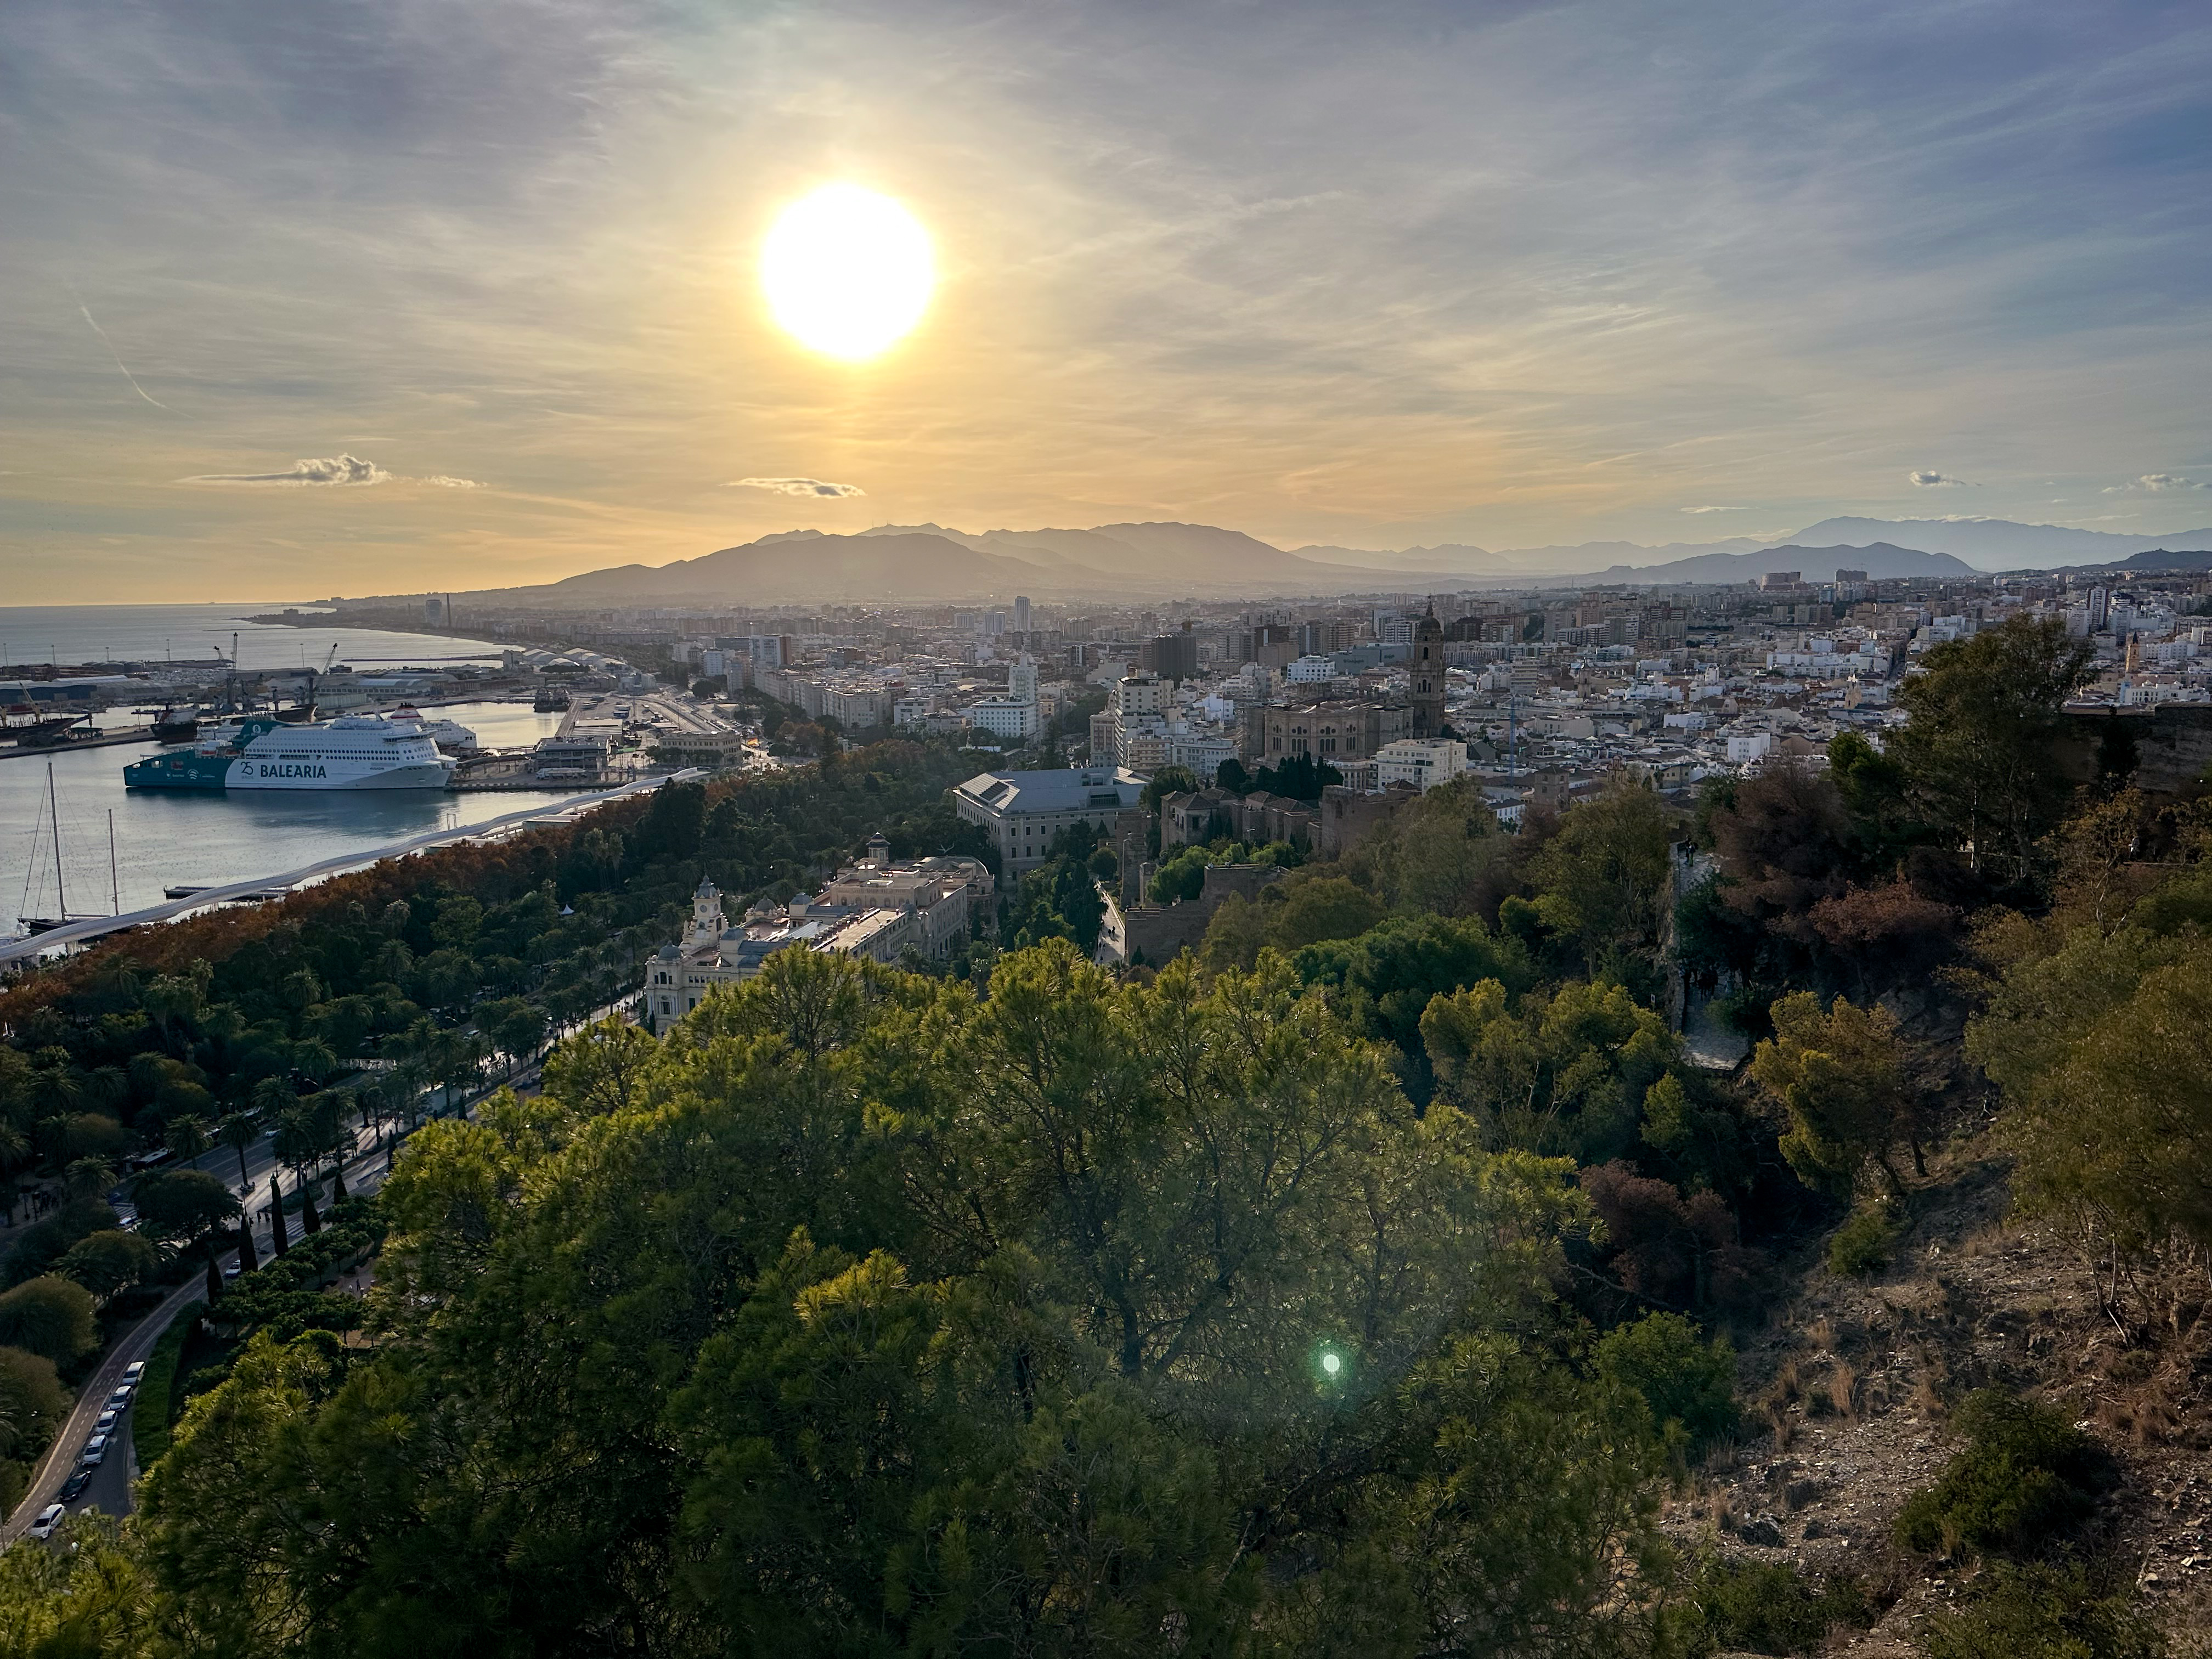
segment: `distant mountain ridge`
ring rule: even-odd
[[[2212,547],[2212,529],[2142,537],[1990,520],[1885,520],[1837,517],[1776,544],[1746,537],[1651,547],[1617,540],[1502,550],[1454,544],[1388,551],[1313,544],[1286,551],[1237,530],[1158,520],[1076,528],[966,532],[938,525],[881,526],[848,535],[796,529],[658,567],[636,564],[586,573],[551,584],[475,593],[471,598],[546,604],[688,599],[728,605],[1004,602],[1020,593],[1064,600],[1125,599],[1137,595],[1293,599],[1573,584],[1739,583],[1790,568],[1824,581],[1837,568],[1865,568],[1874,579],[1968,575],[1977,570],[2122,563],[2154,548]]]
[[[1864,546],[1808,547],[1792,544],[1743,553],[1709,553],[1653,567],[1614,567],[1592,579],[1601,583],[1627,580],[1642,585],[1690,583],[1735,584],[1795,570],[1813,584],[1832,581],[1839,569],[1864,570],[1870,580],[1972,575],[1977,573],[1963,561],[1953,556],[1878,542]]]

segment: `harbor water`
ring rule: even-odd
[[[70,916],[131,910],[161,902],[168,886],[211,886],[283,872],[357,848],[365,850],[433,829],[465,827],[533,804],[569,799],[568,793],[377,791],[127,792],[122,782],[125,764],[161,750],[149,744],[90,749],[51,756],[54,799],[58,806],[61,868]],[[0,758],[0,938],[14,933],[20,916],[57,916],[53,837],[46,816],[49,757]],[[560,715],[535,714],[526,702],[449,705],[431,711],[474,730],[485,748],[524,748],[556,731]],[[114,855],[111,881],[109,815],[112,811]]]
[[[313,606],[301,606],[301,625],[252,623],[246,617],[281,612],[287,602],[270,601],[196,605],[0,606],[0,667],[134,660],[152,665],[212,664],[218,654],[228,658],[235,633],[240,669],[248,675],[320,668],[335,645],[337,660],[358,666],[495,659],[502,647],[474,639],[317,625]]]

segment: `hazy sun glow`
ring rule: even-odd
[[[784,210],[763,241],[760,278],[776,323],[804,345],[829,356],[852,361],[875,356],[912,330],[926,309],[934,285],[933,251],[927,231],[903,204],[854,184],[839,183],[823,185]]]

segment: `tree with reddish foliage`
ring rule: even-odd
[[[1755,1306],[1768,1263],[1764,1252],[1741,1245],[1735,1217],[1718,1194],[1706,1190],[1686,1198],[1667,1181],[1638,1175],[1626,1162],[1616,1161],[1581,1172],[1580,1184],[1605,1226],[1605,1267],[1625,1289],[1649,1302],[1673,1308],[1743,1312]]]
[[[1869,1003],[1888,990],[1908,985],[1926,985],[1936,970],[1956,954],[1962,923],[1961,913],[1954,907],[1923,896],[1905,880],[1897,880],[1869,887],[1853,887],[1816,905],[1810,915],[1811,926],[1834,956],[1855,976],[1858,1001]]]
[[[1835,786],[1803,766],[1779,764],[1741,781],[1733,790],[1733,800],[1709,814],[1705,825],[1725,881],[1721,897],[1729,907],[1765,925],[1771,931],[1802,945],[1810,942],[1812,931],[1807,919],[1815,904],[1842,893],[1851,862],[1850,818]]]

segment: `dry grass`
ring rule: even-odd
[[[1923,1375],[1916,1383],[1910,1397],[1911,1405],[1923,1417],[1932,1419],[1942,1416],[1944,1407],[1942,1395],[1932,1379]]]
[[[1836,1330],[1832,1320],[1824,1316],[1806,1328],[1806,1336],[1820,1351],[1832,1352],[1836,1349],[1838,1339]]]
[[[1861,1378],[1856,1370],[1847,1362],[1838,1360],[1828,1376],[1827,1401],[1836,1414],[1847,1421],[1856,1422],[1859,1413],[1858,1393]]]

